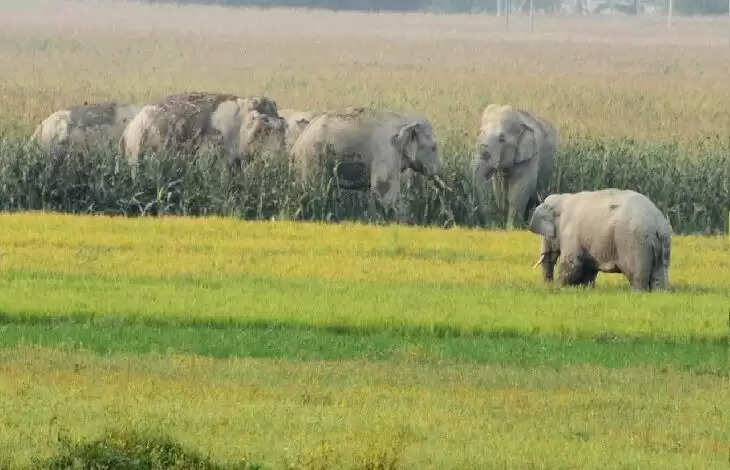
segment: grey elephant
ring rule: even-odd
[[[31,138],[31,142],[35,142],[43,150],[57,156],[68,154],[84,154],[92,150],[116,150],[118,142],[126,126],[140,110],[139,106],[132,104],[121,104],[113,102],[86,104],[56,111],[40,123]]]
[[[526,222],[530,212],[539,202],[539,194],[547,190],[551,178],[558,141],[558,134],[554,127],[544,120],[529,113],[506,105],[491,104],[484,110],[477,145],[477,151],[472,162],[473,172],[473,183],[475,190],[485,185],[491,177],[497,207],[501,212],[506,213],[507,228]]]
[[[372,190],[386,208],[397,210],[400,194],[400,180],[402,170],[411,169],[433,179],[438,186],[446,187],[438,176],[439,160],[437,144],[430,121],[421,117],[408,117],[392,112],[353,107],[340,111],[328,112],[314,119],[299,136],[291,151],[295,163],[301,170],[305,178],[325,168],[328,160],[333,163],[340,186],[344,189],[364,191]]]
[[[649,290],[668,288],[668,275],[671,253],[671,226],[659,209],[646,196],[630,190],[604,189],[605,190],[550,195],[535,210],[530,223],[530,231],[542,235],[541,254],[537,264],[542,265],[545,281],[552,281],[556,262],[559,269],[558,281],[563,285],[592,285],[599,271],[609,273],[624,273],[634,289]]]
[[[299,136],[310,123],[313,119],[325,113],[317,111],[303,111],[291,109],[282,109],[277,112],[287,122],[286,139],[286,143],[287,149],[291,149]]]
[[[141,155],[146,152],[170,152],[190,155],[203,153],[222,154],[231,165],[243,163],[261,152],[284,154],[286,123],[278,114],[276,103],[267,97],[241,98],[230,94],[194,92],[168,96],[152,104],[144,106],[126,128],[119,142],[121,152],[134,169]]]

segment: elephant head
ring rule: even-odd
[[[497,172],[509,172],[514,166],[530,160],[537,155],[537,143],[534,130],[522,113],[509,106],[490,105],[486,108],[482,117],[482,124],[478,139],[476,153],[472,162],[475,183],[488,180]]]
[[[530,230],[534,233],[542,235],[541,254],[535,266],[542,265],[544,279],[549,282],[553,280],[554,268],[557,260],[560,254],[559,231],[559,203],[560,199],[558,195],[550,195],[535,210],[530,221]]]
[[[431,124],[427,121],[422,119],[409,122],[401,126],[392,137],[391,142],[397,150],[401,158],[401,171],[405,170],[409,168],[424,175],[434,180],[439,187],[444,188],[446,187],[442,180],[438,177],[437,173],[439,168],[438,147]]]
[[[286,125],[286,121],[275,114],[271,115],[254,110],[249,112],[246,116],[243,125],[245,131],[241,133],[242,141],[242,153],[248,155],[261,152],[270,152],[276,155],[282,154],[285,150]]]

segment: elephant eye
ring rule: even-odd
[[[500,143],[504,143],[506,140],[504,134],[500,133],[498,139],[498,140]]]

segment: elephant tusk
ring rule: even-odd
[[[533,267],[534,270],[536,268],[544,261],[545,257],[545,253],[542,253],[540,257]]]

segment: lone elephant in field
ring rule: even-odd
[[[81,155],[93,150],[110,151],[116,151],[118,142],[126,126],[140,110],[139,106],[132,104],[122,104],[111,102],[93,104],[86,104],[56,111],[40,123],[31,138],[31,142],[37,143],[41,149],[53,155],[58,156],[69,154]]]
[[[342,111],[326,113],[314,119],[299,136],[292,149],[293,160],[302,170],[304,177],[324,168],[328,161],[333,164],[340,187],[344,189],[365,191],[372,190],[386,208],[396,209],[399,200],[401,171],[410,169],[434,179],[438,185],[444,186],[437,174],[439,166],[438,146],[430,122],[422,117],[406,117],[396,113],[365,108],[348,108]]]
[[[668,275],[671,251],[671,226],[659,209],[644,195],[628,190],[607,189],[598,191],[588,191],[571,194],[556,194],[548,196],[535,210],[530,223],[530,231],[542,235],[541,254],[538,262],[542,267],[545,280],[552,281],[555,263],[559,269],[559,282],[563,285],[592,285],[599,271],[609,273],[624,273],[634,289],[649,290],[668,288]]]
[[[530,212],[539,202],[539,193],[547,190],[551,178],[558,141],[558,134],[554,127],[544,120],[525,111],[519,110],[507,105],[491,104],[484,110],[477,143],[477,150],[472,163],[474,188],[484,186],[491,178],[497,207],[501,212],[506,213],[506,221],[508,229],[526,222]]]
[[[241,98],[233,95],[216,93],[185,93],[166,97],[152,104],[143,107],[126,128],[120,140],[120,148],[123,155],[134,168],[141,155],[146,152],[167,152],[191,155],[202,153],[222,154],[230,164],[239,164],[262,152],[270,152],[274,154],[284,154],[286,123],[278,114],[276,103],[271,99],[264,97]]]

